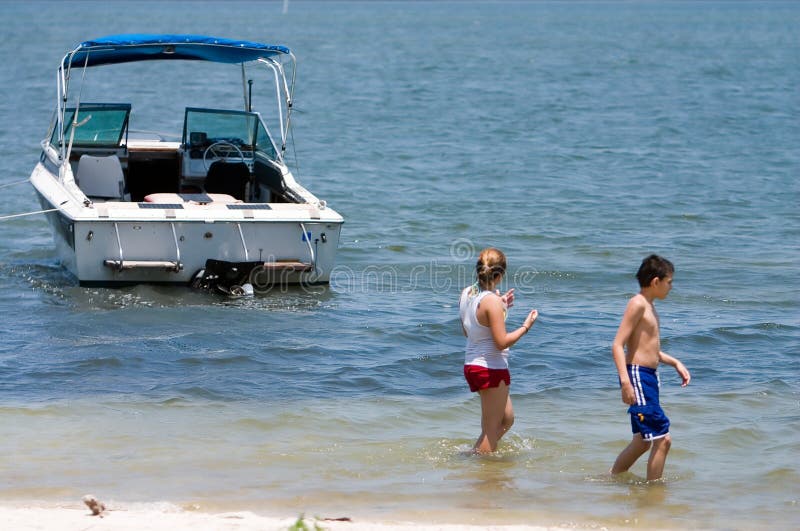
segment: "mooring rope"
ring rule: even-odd
[[[23,180],[4,184],[0,185],[0,188],[3,188],[12,186],[24,183],[28,183],[29,181],[29,179],[25,179]]]
[[[51,208],[53,209],[48,209],[30,212],[11,215],[4,216],[0,216],[0,221],[21,217],[58,211],[58,208]]]

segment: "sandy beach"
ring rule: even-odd
[[[167,531],[263,531],[294,530],[359,531],[363,530],[384,531],[422,530],[435,531],[545,531],[546,527],[523,525],[500,525],[496,526],[449,524],[429,524],[417,522],[342,521],[308,518],[299,523],[298,517],[284,518],[263,516],[248,512],[206,513],[189,511],[174,507],[139,509],[116,509],[110,507],[100,515],[93,515],[91,511],[77,506],[49,507],[26,506],[14,507],[0,507],[0,527],[19,531],[38,530],[80,531],[96,530],[121,531],[162,530]]]

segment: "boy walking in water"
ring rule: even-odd
[[[632,441],[618,456],[610,472],[614,474],[625,472],[652,446],[647,466],[647,481],[662,478],[665,461],[670,448],[669,421],[659,404],[659,390],[660,382],[657,371],[658,363],[664,363],[675,368],[682,380],[683,387],[689,384],[691,378],[688,370],[679,360],[661,351],[660,346],[659,319],[654,304],[655,299],[665,299],[672,287],[674,267],[669,260],[654,254],[644,259],[636,275],[641,289],[628,303],[612,346],[613,358],[618,371],[623,402],[629,405],[633,435]]]

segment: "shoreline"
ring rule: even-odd
[[[94,530],[111,531],[134,531],[145,530],[168,531],[323,531],[360,531],[364,530],[387,531],[407,531],[411,530],[442,531],[549,531],[557,528],[551,527],[513,524],[497,525],[455,524],[412,521],[393,521],[324,519],[312,517],[281,517],[261,515],[248,511],[220,512],[216,513],[186,510],[168,503],[156,504],[147,508],[116,508],[112,506],[95,516],[90,509],[74,504],[37,505],[20,503],[18,507],[0,503],[0,520],[4,528],[19,531],[35,530],[84,531]]]

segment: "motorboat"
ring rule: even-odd
[[[256,289],[288,284],[327,284],[334,267],[343,217],[297,182],[285,159],[290,133],[296,59],[286,46],[198,35],[128,34],[109,36],[81,43],[62,58],[57,71],[57,100],[54,115],[30,180],[51,226],[60,263],[83,285],[121,285],[161,283],[209,286],[218,282],[230,286],[248,283]],[[232,73],[233,82],[223,81],[217,71],[193,83],[161,81],[161,76],[173,73],[186,78],[186,68],[196,69],[215,62],[224,74]],[[118,100],[132,83],[145,80],[146,86],[134,94],[146,97],[156,110],[150,113],[161,119],[158,124],[139,123],[149,116],[136,102]],[[254,85],[260,87],[264,79],[270,104],[256,111]],[[177,116],[166,117],[165,93],[182,98]],[[102,66],[113,71],[90,91],[88,75]],[[157,65],[163,63],[156,84],[139,70]],[[212,105],[195,103],[194,95],[212,92]],[[166,123],[176,126],[167,134],[157,131]],[[133,62],[139,65],[127,78],[124,72]],[[224,98],[231,105],[218,106]]]

